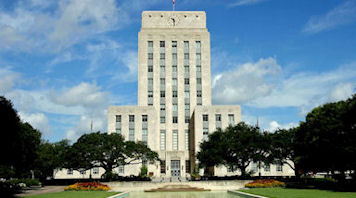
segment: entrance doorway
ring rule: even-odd
[[[180,175],[180,160],[171,160],[171,177],[179,177]]]

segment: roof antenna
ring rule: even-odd
[[[91,127],[90,125],[91,129],[91,134],[93,131],[93,120],[91,120]]]

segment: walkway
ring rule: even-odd
[[[22,197],[33,195],[48,193],[59,192],[64,191],[65,186],[46,186],[41,188],[30,190],[28,190],[20,194],[15,195],[17,196]]]

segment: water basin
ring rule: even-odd
[[[225,191],[204,191],[202,192],[130,192],[128,198],[239,198],[239,196],[233,194]]]

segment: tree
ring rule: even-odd
[[[261,133],[258,127],[251,126],[242,122],[234,126],[230,126],[223,131],[218,131],[213,133],[209,135],[209,140],[201,143],[200,147],[201,151],[198,153],[197,157],[202,165],[200,166],[207,167],[217,165],[224,165],[234,170],[239,169],[243,177],[247,176],[246,169],[252,161],[253,162],[268,161],[269,153],[269,136],[265,133]]]
[[[65,167],[66,160],[65,162],[65,156],[68,151],[70,146],[68,140],[64,140],[54,143],[50,143],[46,141],[42,141],[39,147],[38,153],[38,157],[36,161],[36,164],[35,175],[42,181],[49,177],[53,179],[54,171],[55,171],[64,167]]]
[[[290,168],[294,170],[297,177],[299,177],[299,174],[297,169],[296,168],[297,164],[296,149],[295,134],[297,129],[296,128],[293,128],[289,129],[279,129],[272,134],[271,135],[272,139],[271,150],[271,156],[275,162],[283,164],[287,164]]]
[[[110,134],[97,132],[95,133],[85,134],[80,137],[73,145],[70,150],[69,155],[66,156],[69,162],[66,166],[68,168],[72,168],[78,170],[86,170],[90,169],[94,167],[101,167],[105,169],[105,173],[111,173],[112,170],[122,165],[133,164],[137,164],[142,162],[142,160],[146,160],[152,162],[158,159],[158,154],[147,147],[144,143],[140,142],[135,143],[130,141],[125,142],[123,137],[119,134],[114,133]]]
[[[12,103],[4,97],[0,95],[0,124],[2,128],[2,138],[0,138],[0,177],[4,178],[8,178],[14,175],[14,171],[11,167],[16,163],[17,157],[21,154],[19,148],[18,150],[17,143],[19,138],[20,126],[20,120],[15,109],[13,107]]]
[[[198,159],[200,163],[199,164],[201,168],[209,169],[209,167],[212,167],[216,165],[223,164],[224,162],[224,155],[221,154],[224,153],[225,145],[224,143],[223,143],[226,139],[222,130],[218,129],[216,132],[209,134],[209,136],[208,141],[203,141],[200,145],[200,150],[197,154],[197,159]],[[210,175],[213,173],[209,172],[208,174]]]
[[[41,132],[35,129],[28,123],[20,123],[20,137],[18,141],[18,146],[21,153],[22,154],[17,157],[16,163],[14,166],[16,170],[16,173],[17,177],[22,178],[30,176],[30,171],[35,169],[35,162],[38,156],[39,144],[40,146],[41,138]]]
[[[354,170],[354,166],[351,165],[350,158],[353,154],[356,141],[355,134],[349,126],[353,126],[347,124],[347,118],[349,114],[349,110],[347,101],[338,101],[340,102],[328,103],[315,108],[306,116],[306,121],[301,123],[296,135],[297,149],[297,155],[299,158],[298,163],[304,171],[322,172],[320,171],[336,173],[336,172],[340,172],[340,180],[345,178],[344,172],[348,170]],[[352,104],[352,99],[348,101]]]

